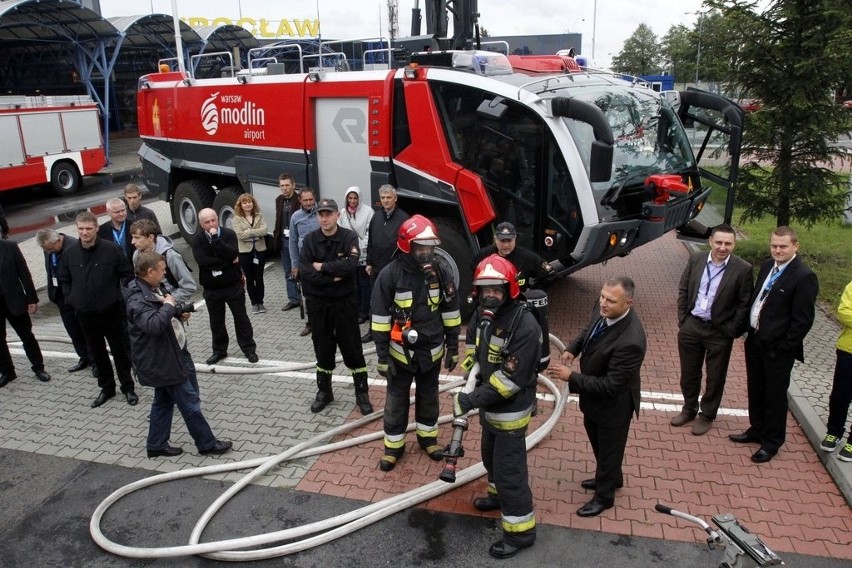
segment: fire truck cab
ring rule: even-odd
[[[702,238],[706,229],[693,223],[711,191],[701,177],[730,190],[736,179],[743,115],[739,106],[723,97],[699,91],[684,91],[677,98],[677,108],[655,91],[627,76],[581,68],[569,56],[508,57],[497,53],[471,50],[417,53],[403,69],[344,71],[346,65],[318,66],[305,72],[275,74],[276,69],[250,70],[224,78],[196,79],[190,74],[172,71],[143,76],[139,82],[138,109],[144,179],[149,189],[172,203],[172,213],[185,238],[196,233],[198,209],[212,206],[226,225],[239,192],[253,192],[267,216],[273,214],[279,173],[291,172],[298,182],[342,203],[346,187],[359,185],[365,198],[377,202],[377,188],[387,182],[398,188],[400,208],[429,217],[437,224],[443,243],[441,249],[457,273],[462,294],[470,290],[470,258],[493,239],[493,226],[504,220],[515,224],[519,243],[551,262],[560,276],[623,254],[676,228]],[[717,159],[713,169],[699,168],[696,154]]]

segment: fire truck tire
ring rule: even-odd
[[[64,161],[56,162],[52,167],[51,172],[50,182],[54,192],[60,196],[67,196],[76,192],[79,187],[80,181],[80,175],[76,167],[72,162]]]
[[[234,206],[239,195],[243,192],[239,186],[231,186],[219,189],[213,201],[213,208],[216,212],[218,216],[220,225],[230,229],[234,228],[233,227],[232,219],[234,214]]]
[[[448,262],[455,278],[462,320],[466,321],[473,312],[473,305],[467,301],[472,289],[472,273],[470,269],[470,264],[474,254],[469,244],[457,222],[444,218],[433,218],[442,244],[436,248],[436,253]]]
[[[198,214],[201,209],[212,207],[215,195],[213,188],[206,183],[199,180],[188,180],[181,183],[176,187],[172,203],[172,212],[182,236],[189,243],[199,229]]]

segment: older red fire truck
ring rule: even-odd
[[[106,162],[98,108],[89,96],[0,96],[0,191],[49,183],[58,195],[68,195],[74,193],[79,187],[81,176],[97,173],[105,166]]]
[[[441,248],[459,274],[463,294],[470,288],[469,260],[479,247],[491,242],[495,223],[510,220],[518,231],[518,242],[549,260],[560,275],[624,254],[678,227],[684,231],[700,212],[710,191],[702,176],[727,187],[736,179],[743,111],[723,97],[700,91],[680,92],[677,109],[658,93],[628,77],[582,68],[566,56],[512,56],[477,50],[415,52],[404,67],[350,71],[350,62],[320,57],[311,69],[306,55],[293,72],[278,64],[218,78],[197,78],[191,73],[172,71],[147,75],[139,78],[138,109],[144,179],[149,189],[172,203],[172,214],[185,237],[196,233],[198,209],[212,206],[226,219],[239,192],[253,192],[270,215],[280,172],[291,172],[299,182],[343,203],[344,189],[357,184],[374,203],[378,186],[387,183],[397,186],[403,210],[428,216],[437,224],[443,243]],[[715,154],[731,158],[729,167],[699,168],[696,155]]]

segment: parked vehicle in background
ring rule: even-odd
[[[0,191],[49,183],[58,195],[70,195],[78,189],[82,176],[97,173],[105,166],[106,161],[98,107],[89,96],[0,96]]]

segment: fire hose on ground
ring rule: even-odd
[[[325,544],[398,512],[428,500],[481,477],[487,472],[481,462],[455,472],[455,483],[440,480],[335,517],[292,528],[255,535],[203,543],[199,542],[204,530],[222,507],[246,486],[280,463],[341,449],[383,438],[381,431],[318,446],[323,440],[352,431],[382,417],[382,410],[317,435],[275,456],[177,471],[158,475],[132,483],[113,492],[95,509],[90,522],[90,534],[99,546],[116,555],[135,558],[159,558],[198,555],[217,560],[230,561],[249,561],[280,557]],[[110,541],[101,530],[102,518],[112,506],[127,495],[156,484],[200,476],[217,474],[254,468],[213,502],[201,516],[190,535],[189,544],[176,546],[149,548],[127,546]],[[526,445],[528,452],[548,435],[561,417],[567,398],[567,381],[561,391],[546,376],[538,375],[538,382],[546,387],[555,397],[554,411],[541,426],[527,436]],[[200,372],[283,372],[314,367],[307,364],[258,369],[197,366]],[[440,393],[458,387],[466,381],[460,379],[441,386]],[[561,353],[565,347],[558,338],[550,336],[550,341]],[[285,541],[291,542],[265,548],[246,550],[239,549],[275,544]],[[450,414],[439,418],[439,425],[454,420]],[[415,429],[411,422],[406,431]]]

